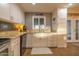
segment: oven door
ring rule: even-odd
[[[0,56],[9,56],[9,41],[5,42],[1,42],[0,40]]]

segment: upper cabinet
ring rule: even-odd
[[[25,19],[24,14],[24,13],[17,4],[10,3],[12,4],[0,4],[0,18],[2,18],[6,20],[13,21],[16,23],[19,23],[24,24],[24,19],[25,21],[24,17]]]
[[[19,21],[17,22],[24,24],[24,20],[25,16],[23,11],[18,7],[17,10],[18,10],[17,13],[17,18]]]
[[[18,22],[17,13],[18,10],[17,9],[16,4],[10,4],[10,20],[14,20],[14,21]]]
[[[24,24],[24,13],[17,4],[10,4],[10,16],[11,20],[13,20],[17,22],[18,23]]]
[[[0,18],[9,20],[10,18],[10,9],[8,8],[10,8],[9,5],[10,4],[0,4]]]

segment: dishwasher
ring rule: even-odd
[[[9,56],[9,49],[8,51],[9,47],[9,44],[10,40],[5,38],[0,38],[0,56]]]

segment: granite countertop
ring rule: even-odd
[[[3,31],[5,32],[0,32],[0,38],[15,38],[20,36],[24,34],[42,34],[40,33],[36,32],[38,33],[34,32],[25,32],[13,31]],[[53,32],[47,32],[45,33],[44,31],[45,36],[46,34],[55,35],[60,35],[64,34],[67,35],[65,34],[67,33],[63,32],[60,31],[55,33]]]
[[[26,34],[26,32],[13,31],[6,31],[4,32],[0,32],[0,38],[15,38],[20,36],[24,34]]]

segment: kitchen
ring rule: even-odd
[[[67,39],[68,39],[67,36],[68,32],[67,34],[67,8],[63,6],[68,6],[68,4],[66,3],[44,3],[46,4],[42,3],[38,3],[34,4],[30,3],[9,3],[1,4],[0,2],[0,56],[20,56],[37,55],[54,55],[55,53],[59,53],[57,51],[54,53],[54,49],[53,51],[50,49],[53,49],[57,48],[58,50],[63,49],[61,50],[68,48]],[[61,51],[59,55],[61,54],[62,56]]]
[[[41,13],[39,8],[38,8],[39,10],[37,11],[36,9],[35,12],[27,12],[29,11],[28,9],[25,15],[25,12],[21,9],[24,9],[21,7],[26,6],[26,9],[28,5],[33,5],[31,4],[23,4],[23,6],[20,4],[10,4],[6,3],[8,4],[0,4],[0,40],[3,40],[2,43],[7,40],[8,40],[8,43],[5,44],[8,44],[8,47],[4,49],[2,49],[2,52],[3,52],[7,49],[8,52],[7,55],[16,56],[16,55],[20,56],[24,53],[22,52],[25,52],[26,48],[30,48],[45,47],[43,48],[50,47],[66,47],[66,40],[64,40],[65,35],[66,37],[66,32],[63,32],[66,31],[66,24],[64,24],[63,22],[63,27],[62,24],[60,25],[59,26],[58,24],[59,29],[57,29],[57,12],[56,10],[58,9],[53,10],[56,12],[53,12],[53,14],[49,12],[45,12],[43,11],[47,11],[50,9],[46,10],[41,9]],[[64,17],[62,18],[63,15],[60,16],[60,13],[61,15],[63,11],[59,9],[57,10],[59,10],[58,13],[59,13],[58,18],[61,17],[62,19],[66,18],[66,13],[64,13]],[[59,8],[60,7],[63,5],[67,5],[65,4],[60,4]],[[61,26],[61,27],[64,31],[61,31],[60,26]],[[46,4],[50,6],[53,4]],[[60,37],[62,40],[61,39],[62,43],[60,42]],[[52,18],[53,15],[53,20],[51,20]],[[59,24],[61,23],[60,21],[59,20]],[[2,53],[4,56],[5,52],[4,54]],[[62,9],[65,10],[67,9]],[[63,20],[61,21],[64,22]],[[33,25],[33,30],[32,28]],[[58,39],[59,37],[59,40],[56,39]],[[37,5],[39,6],[39,4]],[[39,22],[40,20],[40,24]],[[27,32],[26,30],[27,28]],[[53,41],[52,39],[53,37]],[[31,20],[32,19],[34,20]]]

